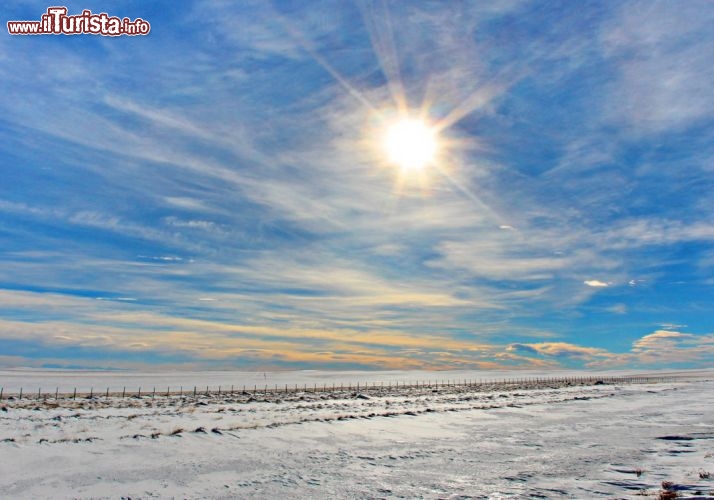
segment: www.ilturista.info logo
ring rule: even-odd
[[[82,14],[76,15],[67,15],[67,7],[50,7],[41,17],[41,21],[7,21],[9,35],[43,35],[52,34],[59,35],[90,34],[107,36],[136,35],[147,35],[150,31],[150,23],[140,18],[132,21],[128,18],[110,17],[105,13],[95,14],[88,10],[83,10]]]

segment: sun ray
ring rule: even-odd
[[[498,87],[494,86],[488,86],[484,85],[472,93],[436,124],[435,128],[439,131],[447,129],[475,111],[487,105],[499,91]]]
[[[498,222],[501,218],[492,208],[485,203],[475,194],[462,183],[458,182],[456,178],[450,174],[448,170],[438,165],[436,169],[449,183],[470,200],[477,205],[481,213]]]
[[[378,16],[374,9],[369,11],[365,1],[358,3],[367,32],[375,55],[385,77],[392,97],[399,112],[406,113],[408,106],[399,66],[399,60],[395,46],[390,12],[386,2],[382,1]],[[383,19],[384,28],[380,30],[377,24],[376,19]]]
[[[366,107],[375,115],[381,116],[380,110],[375,106],[358,90],[318,53],[311,45],[298,29],[283,16],[277,16],[283,27],[305,52],[306,52],[327,72],[352,96],[360,102]]]

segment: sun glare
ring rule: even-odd
[[[384,137],[384,147],[389,161],[405,170],[421,170],[433,161],[437,151],[437,140],[436,133],[425,122],[415,119],[403,119],[396,122],[387,128]]]

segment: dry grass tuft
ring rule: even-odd
[[[658,500],[673,500],[679,497],[679,494],[674,490],[675,486],[674,482],[668,481],[663,481],[661,484],[662,490],[658,496]]]

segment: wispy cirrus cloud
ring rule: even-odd
[[[688,127],[711,119],[714,75],[708,62],[714,54],[714,43],[707,33],[714,17],[707,2],[697,1],[678,6],[665,2],[633,2],[620,6],[618,18],[603,33],[603,43],[609,56],[618,62],[619,80],[614,81],[612,87],[612,98],[620,105],[613,108],[613,119],[625,118],[644,132],[660,132]]]

